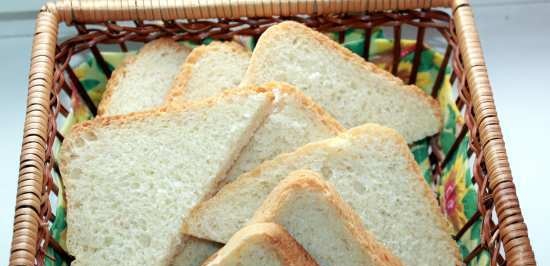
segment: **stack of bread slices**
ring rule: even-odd
[[[414,85],[406,85],[399,79],[360,58],[322,34],[296,22],[284,22],[270,27],[260,38],[253,53],[236,42],[214,42],[191,49],[168,39],[159,39],[146,44],[137,54],[129,56],[113,73],[95,119],[75,125],[62,144],[60,164],[67,200],[67,249],[75,258],[73,265],[146,265],[172,266],[229,265],[460,265],[460,258],[448,226],[407,145],[437,133],[442,123],[438,103]]]

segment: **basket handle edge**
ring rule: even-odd
[[[503,138],[502,131],[499,122],[486,66],[476,26],[472,8],[468,0],[453,0],[453,17],[456,28],[460,51],[463,56],[467,82],[469,86],[481,144],[488,174],[488,181],[495,207],[498,224],[498,233],[503,243],[507,262],[509,266],[522,265],[536,265],[534,254],[528,235],[527,226],[524,221],[516,192]]]
[[[400,10],[437,7],[451,7],[455,0],[424,0],[420,1],[404,0],[290,0],[283,1],[265,0],[240,0],[238,5],[225,0],[218,0],[202,1],[197,0],[183,1],[147,0],[143,1],[115,0],[89,1],[60,0],[47,4],[48,8],[58,13],[60,21],[70,24],[75,22],[90,23],[104,22],[110,20],[158,20],[189,19],[224,18],[276,16],[286,16],[302,14],[321,14],[372,11]]]

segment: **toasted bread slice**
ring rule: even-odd
[[[250,52],[243,46],[235,42],[220,42],[216,41],[206,45],[202,45],[193,49],[185,61],[175,81],[167,95],[166,102],[182,102],[199,100],[216,95],[226,89],[230,88],[234,88],[238,86],[247,69],[250,57]]]
[[[365,229],[361,220],[348,204],[340,197],[333,186],[321,178],[319,174],[309,170],[299,170],[293,172],[276,186],[256,212],[250,223],[253,224],[257,223],[270,222],[282,225],[305,249],[321,266],[327,266],[338,265],[343,266],[402,265],[401,261],[384,247]]]
[[[433,193],[424,181],[405,140],[395,130],[373,124],[367,124],[349,130],[334,138],[308,144],[291,153],[280,155],[270,161],[265,162],[253,170],[240,176],[233,182],[224,187],[211,199],[202,203],[192,210],[182,229],[184,233],[223,243],[240,228],[247,223],[274,187],[292,171],[302,169],[308,169],[320,173],[327,181],[331,182],[342,197],[361,218],[366,228],[385,246],[406,265],[421,265],[428,262],[432,265],[452,265],[459,264],[456,243],[452,240],[449,226],[439,209]]]
[[[271,81],[287,82],[296,86],[334,116],[344,127],[349,128],[368,123],[376,123],[393,128],[400,132],[409,143],[437,133],[442,125],[439,103],[414,85],[406,85],[398,78],[372,64],[333,41],[326,36],[301,24],[289,21],[272,26],[263,33],[257,44],[242,83],[243,85],[260,84]]]
[[[180,67],[191,50],[183,46],[168,38],[163,38],[148,43],[138,51],[137,55],[128,55],[125,59],[122,64],[117,67],[108,81],[104,95],[98,107],[98,115],[103,116],[118,115],[143,111],[161,106],[164,102],[167,93],[180,70]]]
[[[271,110],[274,97],[270,92],[258,93],[252,90],[244,90],[225,94],[183,107],[166,107],[158,110],[122,116],[102,117],[76,125],[63,142],[60,154],[60,167],[67,195],[67,245],[69,253],[75,256],[77,265],[167,265],[174,256],[181,237],[180,230],[182,219],[194,205],[212,195],[241,150]]]
[[[305,250],[281,226],[273,223],[256,223],[243,228],[234,235],[223,248],[210,258],[203,266],[256,266],[260,265],[265,266],[317,266],[317,264]]]

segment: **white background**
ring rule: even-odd
[[[500,0],[472,0],[478,26],[494,92],[498,112],[521,204],[537,259],[540,265],[550,265],[549,247],[550,243],[550,209],[545,206],[550,200],[550,175],[547,168],[550,164],[547,160],[550,147],[550,45],[550,0],[498,1]],[[26,101],[26,81],[34,23],[32,19],[43,1],[36,0],[4,1],[0,7],[0,79],[3,83],[0,89],[0,265],[7,264],[10,247],[20,148]]]

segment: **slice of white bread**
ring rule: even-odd
[[[367,124],[349,130],[334,138],[308,144],[291,153],[280,155],[270,161],[265,162],[253,170],[242,175],[233,182],[225,186],[211,199],[202,203],[193,209],[182,227],[183,233],[223,243],[234,233],[246,224],[274,187],[292,171],[300,169],[308,169],[319,173],[328,181],[332,183],[342,197],[355,211],[361,218],[366,228],[383,244],[406,265],[452,265],[459,264],[456,243],[452,240],[449,226],[439,209],[433,193],[423,179],[418,166],[414,160],[405,140],[394,130],[374,124]]]
[[[215,242],[209,241],[187,236],[185,235],[181,245],[179,246],[175,257],[170,265],[173,266],[200,266],[210,257],[224,245]]]
[[[401,261],[383,246],[365,229],[361,220],[348,204],[340,197],[335,188],[316,173],[309,170],[299,170],[293,172],[276,186],[256,212],[250,224],[270,222],[282,225],[294,239],[300,243],[309,254],[322,266],[330,266],[334,265],[345,266],[402,265]]]
[[[277,155],[295,150],[295,149],[308,143],[335,136],[344,131],[344,129],[334,118],[327,113],[314,102],[298,90],[288,84],[272,82],[259,87],[266,91],[272,91],[275,96],[275,108],[262,125],[255,133],[251,140],[244,148],[236,162],[231,169],[226,179],[228,181],[232,181],[241,174],[251,170],[262,162],[273,158]]]
[[[250,52],[243,46],[235,42],[219,42],[215,41],[207,45],[202,45],[194,49],[186,59],[175,81],[167,95],[166,102],[180,102],[200,100],[217,94],[228,88],[234,88],[238,86],[247,69],[250,57]]]
[[[117,67],[108,81],[104,95],[98,107],[98,115],[103,116],[127,114],[127,113],[143,111],[157,107],[163,104],[167,93],[180,70],[180,67],[191,50],[183,46],[168,38],[162,38],[148,43],[139,50],[137,54],[127,56],[121,65]]]
[[[174,257],[181,238],[180,229],[183,218],[194,205],[212,195],[242,149],[271,110],[274,98],[270,92],[258,93],[252,90],[243,90],[222,95],[183,107],[166,107],[158,110],[122,116],[102,117],[76,125],[63,142],[60,155],[60,167],[66,191],[68,208],[67,213],[67,245],[69,253],[75,256],[77,265],[167,265]]]
[[[395,129],[401,133],[409,143],[437,133],[441,127],[441,116],[438,102],[413,85],[406,85],[398,78],[370,63],[322,34],[296,22],[285,22],[269,27],[260,38],[253,53],[247,72],[241,84],[261,84],[271,81],[287,82],[296,86],[330,113],[347,128],[361,125],[365,123],[378,123]]]
[[[293,239],[284,228],[279,225],[272,223],[257,223],[245,227],[233,235],[226,245],[204,263],[203,266],[303,266],[316,266],[318,265],[308,253],[304,250],[302,246]]]

